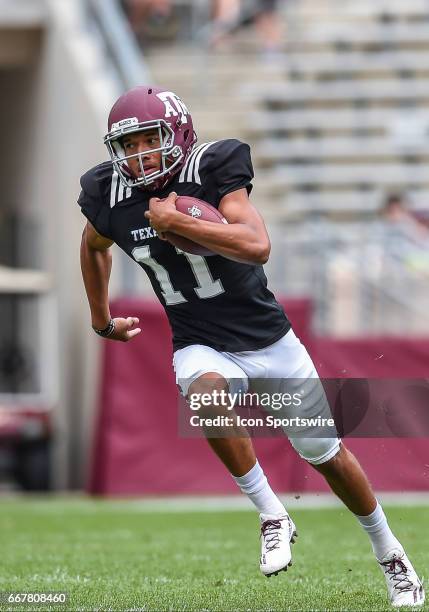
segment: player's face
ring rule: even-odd
[[[158,149],[161,145],[158,130],[152,130],[133,133],[126,136],[123,140],[123,147],[127,156],[137,155],[128,160],[127,164],[136,178],[142,177],[139,154],[144,153],[141,157],[146,177],[147,176],[161,169],[161,151],[151,152],[151,149]]]

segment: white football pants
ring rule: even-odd
[[[173,365],[176,375],[176,380],[185,398],[191,384],[202,375],[211,372],[217,373],[227,381],[230,393],[243,392],[272,393],[280,391],[291,391],[291,385],[305,386],[304,400],[299,408],[299,417],[311,418],[319,415],[328,418],[332,417],[329,406],[315,367],[307,351],[291,329],[287,334],[270,346],[259,350],[236,352],[220,352],[205,345],[192,345],[176,351],[173,358]],[[303,435],[296,437],[288,433],[291,444],[302,458],[315,465],[325,463],[338,453],[341,441],[334,435],[330,437],[320,437],[320,430],[308,428]],[[296,407],[293,414],[297,414]]]

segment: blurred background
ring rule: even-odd
[[[1,163],[0,244],[0,491],[85,489],[103,494],[234,492],[229,478],[202,440],[177,440],[176,390],[171,370],[171,351],[168,326],[142,271],[115,249],[111,291],[114,313],[142,316],[144,334],[127,346],[103,342],[93,335],[79,269],[79,243],[84,222],[77,205],[80,174],[108,157],[103,144],[108,110],[125,89],[143,83],[159,84],[179,94],[190,109],[201,142],[236,137],[251,144],[256,177],[253,200],[267,222],[273,246],[266,274],[324,376],[426,376],[429,353],[429,5],[426,0],[123,0],[0,0]],[[357,441],[376,487],[385,490],[429,490],[428,467],[422,440]],[[320,490],[325,485],[309,474],[283,441],[261,441],[261,452],[279,490]],[[394,475],[382,469],[392,451],[404,461]],[[288,455],[281,469],[272,464],[276,449]],[[166,474],[158,474],[160,461],[170,465]]]

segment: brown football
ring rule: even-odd
[[[188,196],[179,196],[176,200],[175,204],[178,211],[189,216],[202,220],[217,223],[228,223],[223,216],[214,206],[202,200]],[[205,247],[180,235],[170,232],[164,233],[168,241],[178,248],[186,252],[197,255],[206,256],[217,255]]]

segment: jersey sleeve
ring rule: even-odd
[[[78,204],[81,208],[82,213],[90,222],[99,234],[107,238],[111,238],[110,233],[110,207],[101,194],[99,181],[94,170],[91,170],[83,175],[80,180],[81,190],[78,200]]]
[[[207,151],[208,158],[207,163],[207,173],[215,183],[219,199],[222,199],[225,195],[246,187],[249,195],[252,190],[252,181],[254,174],[249,145],[234,139],[230,139],[214,143]]]

